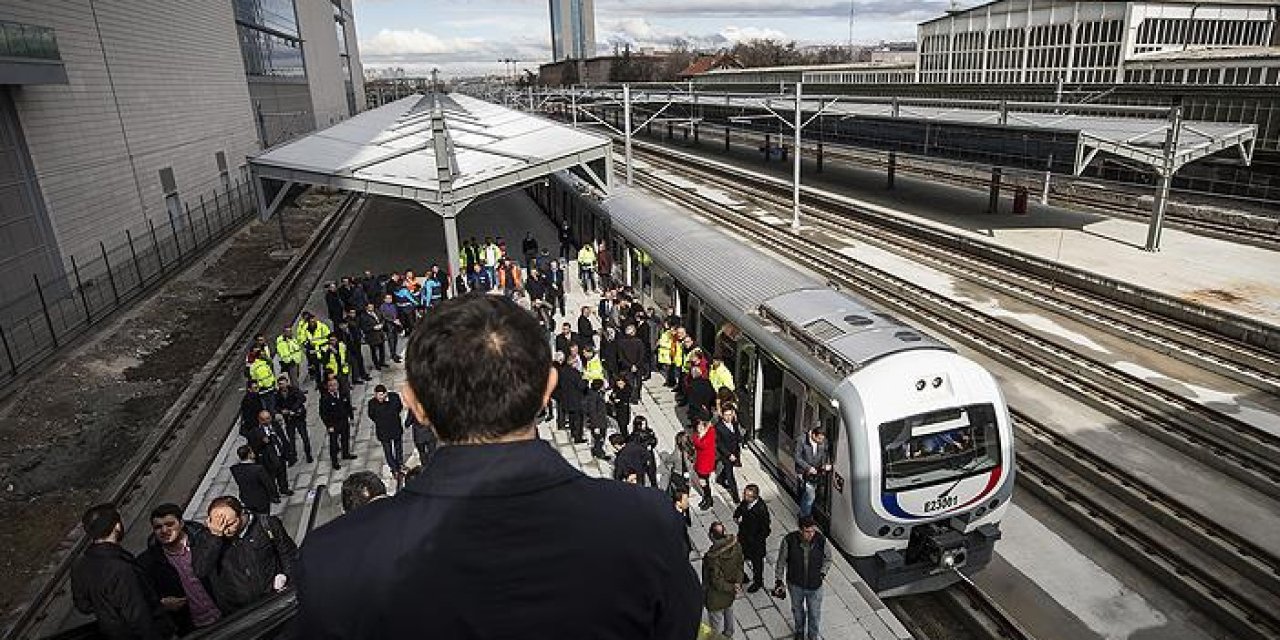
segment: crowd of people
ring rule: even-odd
[[[403,606],[395,593],[378,603],[368,599],[396,583],[444,615],[432,624],[441,635],[506,636],[518,621],[575,636],[542,595],[596,582],[586,601],[600,610],[580,620],[594,637],[634,637],[642,626],[646,637],[694,638],[701,607],[718,634],[734,635],[733,601],[742,593],[762,590],[771,517],[757,485],[737,486],[743,445],[733,374],[722,355],[698,345],[673,309],[645,308],[618,279],[605,245],[568,246],[563,235],[558,256],[526,236],[517,263],[502,238],[467,239],[458,254],[459,276],[451,282],[444,269],[346,277],[325,286],[326,320],[306,311],[271,341],[259,334],[246,351],[238,462],[230,469],[240,494],[212,500],[203,522],[183,521],[180,507],[163,504],[152,513],[153,538],[136,558],[121,547],[122,518],[110,504],[91,508],[81,522],[92,543],[72,576],[76,607],[95,616],[107,637],[163,638],[206,627],[276,591],[299,585],[302,637],[389,637],[415,630],[421,607]],[[393,476],[407,484],[393,499],[375,472],[351,473],[342,486],[344,517],[311,533],[301,554],[271,509],[292,491],[287,470],[301,459],[314,463],[304,381],[314,385],[333,470],[354,459],[349,440],[357,414],[351,391],[392,363],[403,363],[409,381],[401,394],[377,384],[365,409]],[[772,594],[791,597],[797,638],[818,639],[822,581],[832,558],[809,512],[813,499],[806,482],[799,530],[783,538]],[[644,382],[657,374],[675,395],[688,427],[673,442],[678,468],[658,469],[659,438],[636,408]],[[709,527],[710,549],[702,555],[702,585],[689,570],[690,491],[698,492],[700,510],[713,507],[712,477],[733,498],[736,533],[719,521]],[[591,483],[536,436],[541,423],[550,423],[611,467],[613,482]],[[576,287],[599,296],[597,303],[566,310],[571,258],[576,262]],[[829,469],[819,440],[796,466],[805,479]],[[496,594],[481,588],[501,566],[513,587]],[[423,465],[408,469],[402,440],[409,431]],[[602,580],[596,566],[630,566],[635,572]],[[564,567],[560,551],[571,547],[576,559]]]

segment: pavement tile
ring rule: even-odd
[[[784,618],[783,614],[776,609],[765,609],[760,612],[762,621],[772,638],[788,638],[793,634],[791,623],[789,618]]]

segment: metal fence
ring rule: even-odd
[[[5,301],[0,310],[0,388],[6,385],[122,307],[132,302],[196,259],[206,250],[243,225],[255,213],[253,193],[247,182],[238,180],[184,205],[184,211],[158,226],[148,219],[147,228],[104,239],[98,243],[98,251],[69,257],[69,271],[59,278],[43,279],[32,273],[29,290]]]

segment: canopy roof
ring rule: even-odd
[[[268,150],[248,160],[256,179],[327,186],[345,190],[417,201],[443,215],[454,215],[471,201],[488,194],[516,187],[557,171],[575,169],[607,192],[611,184],[610,141],[602,136],[459,94],[416,94],[354,116],[348,120]],[[269,204],[264,196],[260,202],[263,217],[269,217],[281,198],[277,197]]]

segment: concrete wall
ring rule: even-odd
[[[353,8],[352,0],[342,0],[344,8],[353,16],[347,23],[347,37],[355,90],[355,98],[357,111],[362,111],[368,108],[364,86],[364,72],[359,51],[358,38],[356,30],[356,18]]]
[[[330,0],[295,0],[300,32],[304,42],[303,49],[316,129],[325,128],[349,117],[345,80],[340,66],[334,16],[334,6]]]
[[[183,200],[194,201],[221,183],[214,153],[224,151],[234,178],[246,155],[257,150],[256,131],[230,2],[199,0],[128,0],[90,5],[82,0],[45,0],[34,2],[5,0],[0,3],[0,19],[54,27],[68,77],[67,85],[12,87],[12,95],[62,257],[97,252],[97,241],[122,238],[125,230],[145,230],[148,217],[156,224],[169,224],[159,177],[160,169],[172,166]]]

